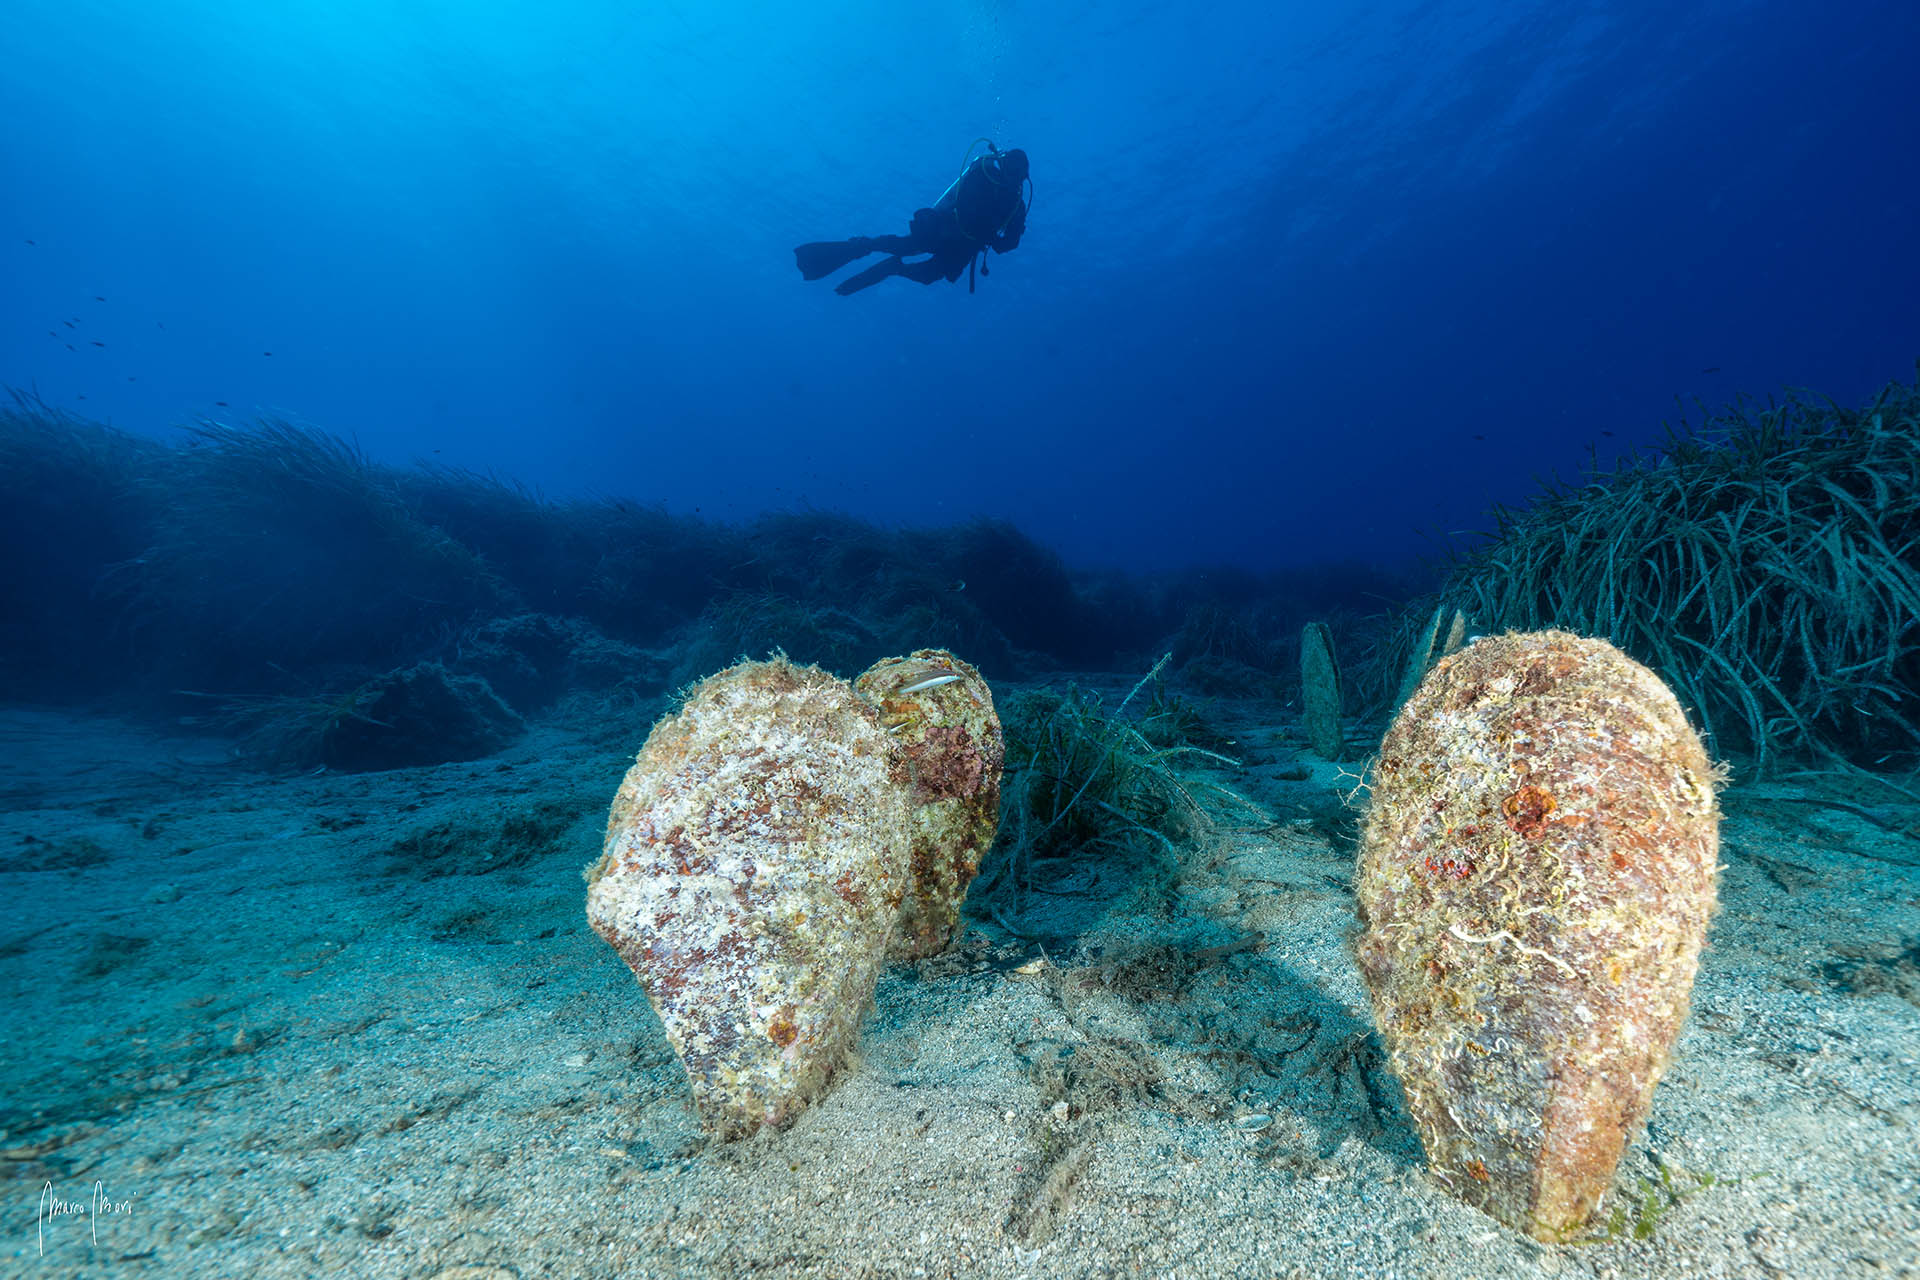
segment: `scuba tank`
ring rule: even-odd
[[[1003,154],[991,139],[981,138],[971,144],[961,172],[931,207],[938,213],[954,213],[958,225],[958,205],[961,188],[977,168],[985,180],[996,185],[1004,185],[998,176],[1000,159]],[[963,225],[958,228],[969,240],[984,243],[1001,233],[1021,206],[1017,199],[1005,219],[984,236],[976,235]],[[982,142],[986,144],[987,152],[977,157],[972,154],[972,146]],[[1023,184],[1028,188],[1027,205],[1031,208],[1030,192],[1032,184],[1030,174]]]
[[[986,155],[978,158],[983,160],[989,157],[996,157],[1000,154],[998,148],[990,139],[980,138],[970,145],[960,173],[931,207],[943,213],[956,208],[959,189],[974,167],[976,160],[972,153],[972,147],[984,141],[988,149]]]
[[[967,180],[978,170],[984,180],[997,185],[1005,185],[998,175],[1002,152],[991,139],[982,137],[970,144],[961,172],[931,207],[939,215],[953,215],[955,227],[964,238],[978,246],[969,262],[969,293],[975,290],[974,271],[977,266],[980,275],[989,274],[984,259],[988,247],[1021,210],[1021,199],[1017,198],[1001,223],[983,236],[975,234],[961,222],[959,210],[960,193]],[[1024,184],[1027,189],[1024,198],[1029,213],[1032,205],[1031,191],[1032,185],[1030,174]],[[976,157],[972,147],[986,143],[986,153]]]

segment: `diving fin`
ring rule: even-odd
[[[796,262],[805,280],[816,280],[828,275],[853,261],[874,251],[869,237],[858,237],[848,240],[828,242],[812,242],[795,248]]]
[[[840,282],[834,287],[838,295],[847,296],[872,286],[889,277],[899,273],[904,262],[900,256],[891,256]]]

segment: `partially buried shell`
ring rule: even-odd
[[[896,750],[896,777],[910,794],[911,875],[892,949],[894,959],[912,959],[937,953],[951,941],[964,895],[997,828],[1004,738],[988,685],[977,670],[944,649],[924,649],[877,663],[855,681],[855,689],[878,709]]]
[[[614,799],[602,857],[588,871],[588,920],[634,969],[687,1071],[704,1126],[726,1139],[744,1136],[765,1123],[785,1125],[828,1086],[854,1045],[907,884],[909,842],[905,791],[892,780],[893,746],[876,710],[836,677],[780,660],[739,664],[696,685],[679,711],[657,723]]]
[[[1357,958],[1432,1170],[1456,1195],[1519,1231],[1549,1242],[1577,1237],[1612,1180],[1618,1159],[1643,1124],[1683,1020],[1716,894],[1717,822],[1714,770],[1675,698],[1656,675],[1604,641],[1547,632],[1486,637],[1440,662],[1402,709],[1382,743],[1362,839],[1356,886],[1364,927]]]

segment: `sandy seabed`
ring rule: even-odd
[[[1177,883],[1096,863],[1021,904],[1020,933],[977,920],[949,953],[884,975],[854,1065],[790,1130],[720,1147],[703,1141],[682,1073],[636,981],[584,922],[581,868],[598,854],[607,805],[646,727],[551,722],[487,761],[379,774],[269,778],[229,761],[221,742],[156,736],[114,720],[24,710],[0,714],[0,970],[8,1015],[0,1093],[0,1275],[44,1277],[865,1277],[1920,1277],[1920,808],[1873,784],[1823,777],[1733,786],[1724,796],[1722,899],[1685,1036],[1590,1244],[1534,1244],[1451,1199],[1426,1173],[1350,959],[1352,826],[1337,768],[1300,766],[1297,730],[1269,703],[1216,708],[1248,768],[1217,779],[1259,802],[1265,816],[1224,810],[1215,836],[1187,853]]]

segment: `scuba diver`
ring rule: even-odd
[[[1031,187],[1027,154],[1018,148],[1002,152],[989,140],[986,153],[969,159],[961,174],[933,206],[915,210],[908,233],[804,244],[795,249],[797,264],[805,280],[817,280],[866,255],[877,252],[892,256],[837,283],[835,293],[849,295],[896,275],[928,285],[941,278],[954,283],[963,271],[969,272],[969,292],[973,291],[972,269],[978,262],[980,275],[988,274],[984,261],[985,250],[1008,253],[1020,242],[1031,201],[1022,191]],[[916,262],[903,261],[907,255],[932,255]]]

